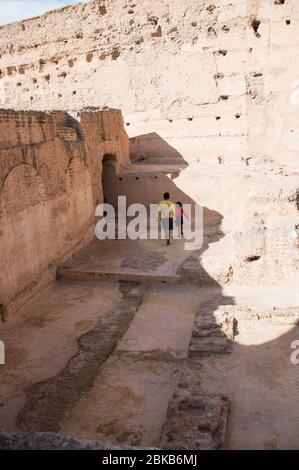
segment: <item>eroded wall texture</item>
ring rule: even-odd
[[[296,0],[144,0],[101,0],[50,12],[40,17],[0,28],[0,81],[2,106],[26,109],[72,109],[101,104],[122,109],[128,134],[131,138],[131,152],[134,159],[150,162],[175,160],[188,162],[188,166],[175,181],[176,185],[196,202],[223,215],[222,231],[226,236],[204,253],[203,264],[215,278],[228,275],[232,282],[247,283],[294,281],[294,255],[287,236],[298,217],[298,195],[299,113],[299,45],[298,41],[299,5]]]
[[[0,258],[1,262],[0,277],[0,302],[16,303],[47,277],[51,277],[51,266],[71,255],[90,241],[94,235],[95,215],[96,204],[103,201],[102,184],[102,159],[107,154],[115,158],[119,169],[129,165],[129,153],[128,138],[124,129],[122,115],[118,110],[86,111],[70,114],[61,111],[49,113],[42,112],[2,110],[0,112]]]

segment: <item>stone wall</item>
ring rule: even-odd
[[[103,103],[123,110],[131,136],[157,132],[185,156],[188,162],[203,161],[218,163],[218,157],[225,163],[251,163],[260,158],[274,158],[278,161],[293,161],[298,152],[297,110],[296,106],[297,94],[298,47],[297,32],[299,17],[299,8],[294,0],[214,0],[208,1],[144,0],[137,2],[130,0],[97,0],[50,12],[40,17],[1,27],[0,52],[2,103],[5,107],[39,109],[71,109]]]
[[[298,187],[299,121],[298,79],[299,59],[298,48],[299,4],[294,0],[141,0],[97,0],[50,12],[40,17],[5,26],[0,29],[0,87],[2,106],[26,109],[74,109],[101,104],[122,109],[128,134],[131,138],[131,154],[134,159],[155,163],[163,159],[166,163],[184,161],[189,165],[174,182],[189,198],[223,215],[223,239],[205,252],[209,268],[217,262],[225,269],[233,269],[235,282],[288,282],[294,276],[293,259],[287,236],[298,217],[295,196]],[[259,256],[254,263],[245,260]]]
[[[51,275],[51,266],[55,268],[55,262],[70,256],[75,251],[89,242],[94,235],[95,205],[103,199],[101,178],[102,166],[102,159],[106,154],[113,155],[117,161],[118,169],[129,166],[128,138],[125,132],[121,113],[116,110],[92,110],[69,114],[62,111],[49,113],[28,111],[1,110],[0,112],[0,258],[1,262],[0,279],[0,301],[16,303]]]

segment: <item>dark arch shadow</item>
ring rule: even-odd
[[[117,181],[117,157],[112,154],[105,154],[102,159],[102,173],[101,173],[103,193],[103,202],[109,204],[116,208],[117,202],[117,194],[115,194],[115,190]]]

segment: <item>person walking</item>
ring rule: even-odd
[[[173,220],[176,215],[176,211],[174,203],[170,199],[170,194],[166,191],[163,196],[163,200],[159,202],[158,206],[157,213],[158,220],[161,220],[161,224],[167,241],[167,245],[170,245],[173,232]]]
[[[188,217],[183,208],[182,202],[178,201],[177,201],[175,205],[176,205],[176,215],[175,224],[177,228],[179,237],[183,235],[183,228],[184,218],[185,216],[188,220]]]

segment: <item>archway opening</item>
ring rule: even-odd
[[[115,155],[110,154],[106,154],[103,158],[102,163],[102,178],[103,198],[103,202],[111,205],[116,208],[117,206],[117,160]]]

